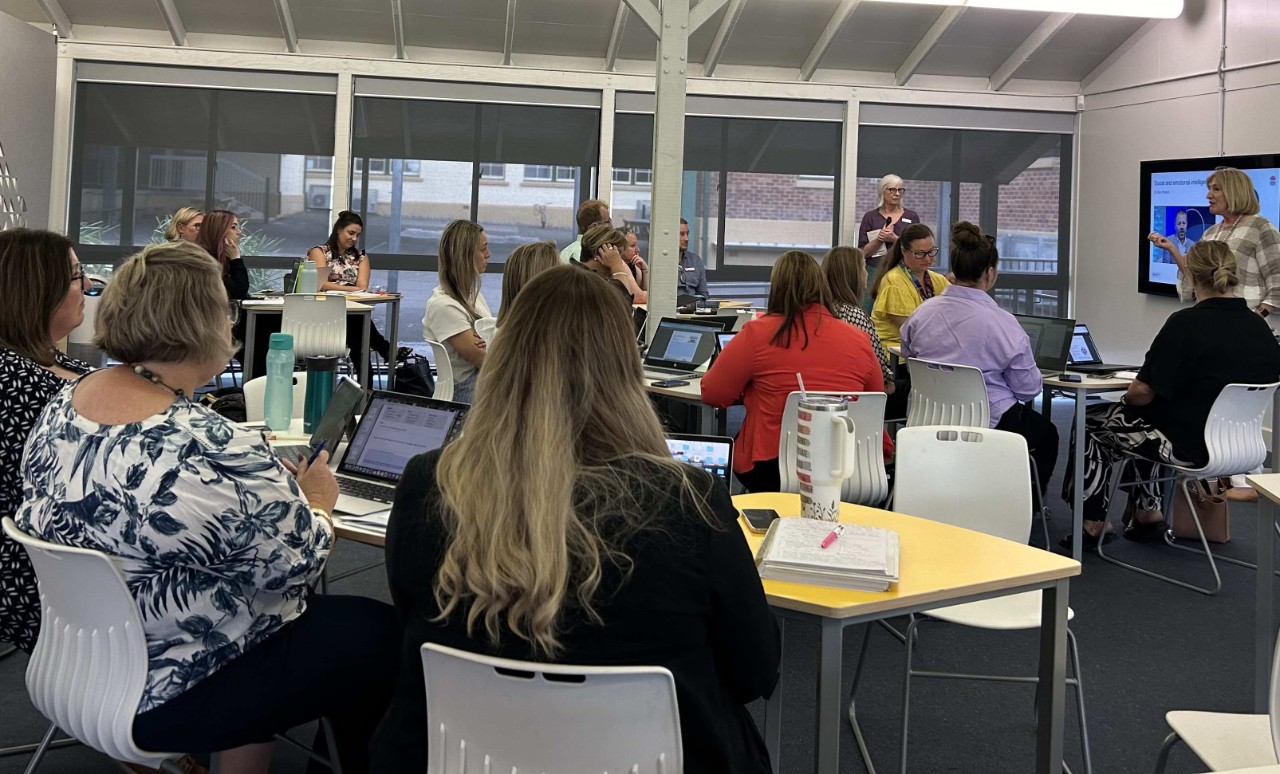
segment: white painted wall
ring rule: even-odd
[[[1150,24],[1132,45],[1118,53],[1086,82],[1080,132],[1075,229],[1074,316],[1090,325],[1109,360],[1138,361],[1169,314],[1183,307],[1177,301],[1137,293],[1137,230],[1139,226],[1139,161],[1152,159],[1209,156],[1280,151],[1280,62],[1280,0],[1230,0],[1227,15],[1228,44],[1225,122],[1219,108],[1217,67],[1222,35],[1220,4],[1217,0],[1189,0],[1184,18]]]
[[[8,15],[0,14],[0,71],[7,74],[0,84],[0,140],[4,163],[27,207],[26,225],[35,228],[49,228],[50,172],[53,161],[53,139],[57,53],[57,40],[53,35]],[[7,199],[13,194],[6,189],[3,193]]]

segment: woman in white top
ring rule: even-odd
[[[490,256],[487,237],[482,227],[474,222],[459,219],[447,224],[439,243],[439,284],[428,301],[422,323],[425,336],[430,340],[441,342],[448,353],[454,380],[454,401],[471,403],[478,371],[483,365],[487,344],[474,330],[475,320],[493,315],[480,291],[481,280]]]

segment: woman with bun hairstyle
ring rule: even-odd
[[[1212,405],[1224,387],[1232,383],[1259,384],[1280,381],[1280,347],[1267,324],[1235,290],[1240,284],[1236,255],[1225,242],[1199,240],[1183,261],[1198,303],[1170,316],[1153,341],[1138,374],[1119,403],[1090,409],[1086,418],[1084,461],[1084,545],[1093,546],[1110,536],[1102,536],[1111,488],[1112,463],[1122,451],[1141,456],[1136,473],[1144,479],[1150,479],[1153,465],[1164,462],[1199,468],[1208,460],[1203,431]],[[1160,535],[1162,528],[1159,485],[1138,486],[1130,495],[1132,515],[1126,518],[1125,537],[1137,541]],[[1064,499],[1070,502],[1072,473],[1069,468],[1064,478]]]
[[[171,241],[182,240],[192,242],[196,241],[205,215],[199,210],[192,207],[184,207],[176,211],[166,226],[164,233],[166,240]]]
[[[992,239],[971,222],[961,221],[953,225],[950,236],[950,261],[955,280],[945,294],[923,303],[902,328],[902,351],[904,356],[975,367],[982,371],[990,409],[990,427],[1023,435],[1037,467],[1039,491],[1045,492],[1057,459],[1059,435],[1053,424],[1029,404],[1042,390],[1043,385],[1028,336],[1010,313],[1000,308],[989,294],[997,279],[999,256]]]
[[[363,231],[363,221],[359,215],[350,211],[342,211],[338,215],[327,241],[310,249],[306,257],[316,264],[320,282],[319,291],[366,292],[370,281],[371,266],[367,254],[356,246]],[[351,351],[351,361],[358,364],[364,359],[361,345],[363,334],[363,321],[357,317],[348,316],[347,344]],[[369,332],[370,347],[392,366],[391,344],[371,322]],[[410,347],[400,347],[395,360],[403,360],[413,353]]]

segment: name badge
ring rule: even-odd
[[[905,217],[900,219],[900,222],[908,224],[912,224],[914,222],[910,219]]]
[[[683,267],[683,271],[690,272],[696,271],[695,267]]]

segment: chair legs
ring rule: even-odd
[[[906,774],[909,736],[910,692],[912,676],[1004,682],[1029,683],[1038,684],[1038,677],[1028,677],[958,673],[946,673],[911,669],[917,626],[929,618],[922,616],[910,622],[906,632],[906,667],[904,673],[903,711],[899,768],[900,774]],[[1075,677],[1065,678],[1066,685],[1075,687],[1076,691],[1078,717],[1085,774],[1092,774],[1092,765],[1088,734],[1079,657],[1074,635],[1068,628],[1067,633],[1068,654]]]
[[[1187,501],[1190,513],[1214,579],[1213,586],[1200,586],[1152,571],[1117,559],[1106,554],[1103,547],[1105,541],[1099,540],[1095,549],[1098,556],[1105,561],[1129,570],[1191,590],[1207,595],[1214,595],[1221,589],[1222,583],[1220,574],[1199,520],[1189,489],[1190,479],[1183,478],[1178,487]],[[1113,472],[1112,497],[1118,492],[1124,472],[1130,465],[1132,458],[1126,455],[1117,464]],[[1170,533],[1166,531],[1164,538],[1168,545],[1185,550],[1196,552],[1195,549],[1175,545]]]
[[[1032,491],[1036,499],[1033,514],[1038,516],[1042,527],[1046,550],[1051,550],[1053,545],[1050,541],[1050,536],[1048,522],[1049,515],[1044,492],[1039,483],[1038,467],[1034,457],[1028,456],[1033,484]]]
[[[1179,735],[1175,732],[1171,732],[1162,743],[1156,765],[1155,774],[1163,774],[1167,765],[1168,758],[1173,747],[1180,739]]]

